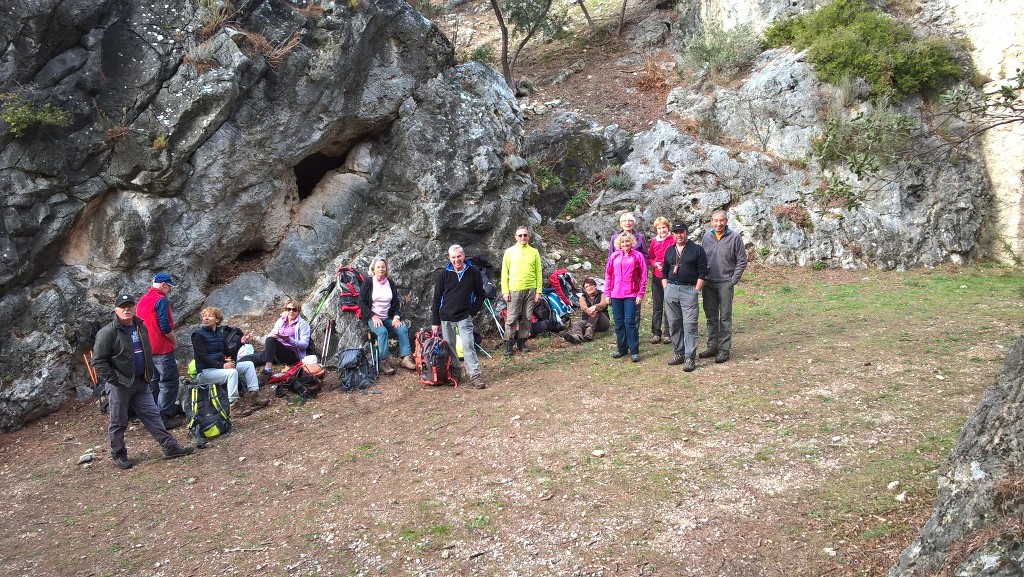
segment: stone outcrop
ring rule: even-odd
[[[606,186],[572,225],[580,235],[604,246],[619,212],[635,211],[644,230],[659,216],[687,222],[696,235],[704,233],[712,211],[725,208],[730,214],[730,226],[742,233],[752,257],[771,264],[896,268],[970,262],[992,255],[991,224],[992,199],[984,165],[976,159],[949,154],[947,159],[909,170],[902,166],[893,167],[894,182],[872,188],[847,206],[822,193],[826,177],[822,170],[804,161],[821,130],[820,114],[829,104],[830,87],[819,83],[800,53],[781,50],[765,52],[743,84],[734,89],[720,88],[709,94],[676,89],[669,95],[666,109],[684,125],[708,127],[743,145],[726,147],[689,135],[664,120],[632,139],[632,151],[620,169],[632,179],[632,186],[622,190]],[[921,135],[921,148],[936,146],[940,142],[926,132]],[[909,105],[903,113],[918,114]]]
[[[1020,525],[1024,496],[1021,492],[1021,472],[1024,468],[1024,416],[1020,397],[1024,391],[1024,339],[1019,339],[1006,357],[1004,372],[988,390],[962,430],[949,459],[939,474],[936,507],[918,536],[901,554],[898,566],[889,572],[889,577],[920,577],[938,574],[944,567],[946,575],[999,576],[1020,575],[1024,567],[1024,553],[1021,548]]]
[[[86,380],[81,358],[99,322],[109,321],[113,295],[123,290],[141,294],[155,271],[169,270],[180,284],[171,297],[183,343],[208,292],[231,276],[239,260],[268,263],[263,272],[244,275],[209,299],[235,313],[253,313],[290,296],[304,300],[341,263],[365,266],[373,255],[387,255],[410,308],[423,316],[431,272],[454,241],[481,252],[504,246],[523,214],[529,181],[522,171],[522,117],[499,74],[480,65],[455,66],[451,44],[428,20],[399,0],[352,3],[251,0],[216,4],[231,10],[219,23],[216,11],[194,3],[34,0],[9,6],[0,25],[0,92],[14,93],[37,106],[49,103],[70,113],[67,127],[34,127],[18,138],[9,130],[0,135],[0,172],[5,189],[0,246],[0,330],[13,336],[0,354],[6,372],[0,384],[0,430],[8,430],[54,409]]]

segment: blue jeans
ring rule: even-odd
[[[157,405],[160,415],[164,420],[169,419],[178,414],[177,402],[179,382],[179,374],[174,352],[168,354],[154,355],[152,357],[155,368],[150,380],[149,388]]]
[[[379,354],[381,360],[388,358],[390,354],[389,341],[389,334],[394,335],[398,341],[399,347],[399,357],[404,357],[413,353],[410,341],[408,329],[404,323],[400,325],[397,329],[393,326],[390,319],[381,320],[381,327],[374,327],[372,317],[367,323],[371,331],[376,335]]]
[[[617,347],[619,352],[633,354],[639,354],[639,339],[636,302],[635,298],[611,298],[611,306],[614,318]]]

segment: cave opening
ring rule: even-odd
[[[317,151],[303,159],[294,167],[294,171],[300,200],[307,198],[312,192],[315,187],[323,178],[329,172],[337,169],[343,165],[345,159],[344,155],[336,156],[331,156]]]

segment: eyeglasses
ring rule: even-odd
[[[284,311],[293,312],[300,310],[298,308],[290,307],[285,307]]]
[[[529,237],[529,234],[525,234],[526,233],[522,234],[516,234],[516,237]]]

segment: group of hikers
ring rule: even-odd
[[[610,237],[604,279],[586,278],[577,300],[581,316],[562,336],[568,343],[581,344],[610,329],[613,317],[616,347],[612,357],[640,361],[639,314],[651,275],[652,313],[651,344],[672,344],[674,355],[667,363],[688,372],[695,370],[697,357],[723,363],[729,360],[732,336],[732,306],[734,290],[748,264],[741,235],[727,227],[727,212],[713,212],[710,227],[699,245],[689,239],[689,225],[659,217],[653,223],[654,237],[649,241],[636,228],[636,218],[629,211],[619,217],[620,230]],[[182,446],[168,431],[183,424],[173,317],[167,296],[177,286],[168,272],[161,272],[152,277],[152,287],[138,300],[128,293],[115,298],[112,321],[97,333],[91,364],[108,397],[110,451],[114,464],[124,470],[132,467],[124,440],[130,409],[161,446],[164,459],[190,455],[195,448]],[[263,351],[255,352],[252,335],[222,325],[225,317],[220,309],[208,306],[200,311],[200,325],[191,336],[198,385],[225,384],[232,414],[244,415],[268,404],[269,382],[275,364],[292,365],[302,362],[310,345],[311,325],[301,316],[299,303],[289,299],[270,333],[262,339]],[[535,305],[544,298],[540,253],[530,243],[530,230],[522,225],[515,232],[516,243],[504,251],[501,267],[500,293],[505,303],[504,356],[530,352],[528,342]],[[473,320],[487,301],[482,270],[468,262],[463,247],[453,244],[448,250],[448,263],[436,276],[430,311],[432,332],[452,344],[458,335],[475,335]],[[403,321],[399,294],[388,274],[388,262],[379,256],[370,264],[370,275],[359,286],[359,317],[374,335],[381,373],[395,374],[389,339],[396,338],[401,368],[417,370],[409,330]],[[486,388],[472,336],[462,346],[464,373],[475,388]],[[698,294],[702,294],[707,326],[707,348],[698,354]]]

